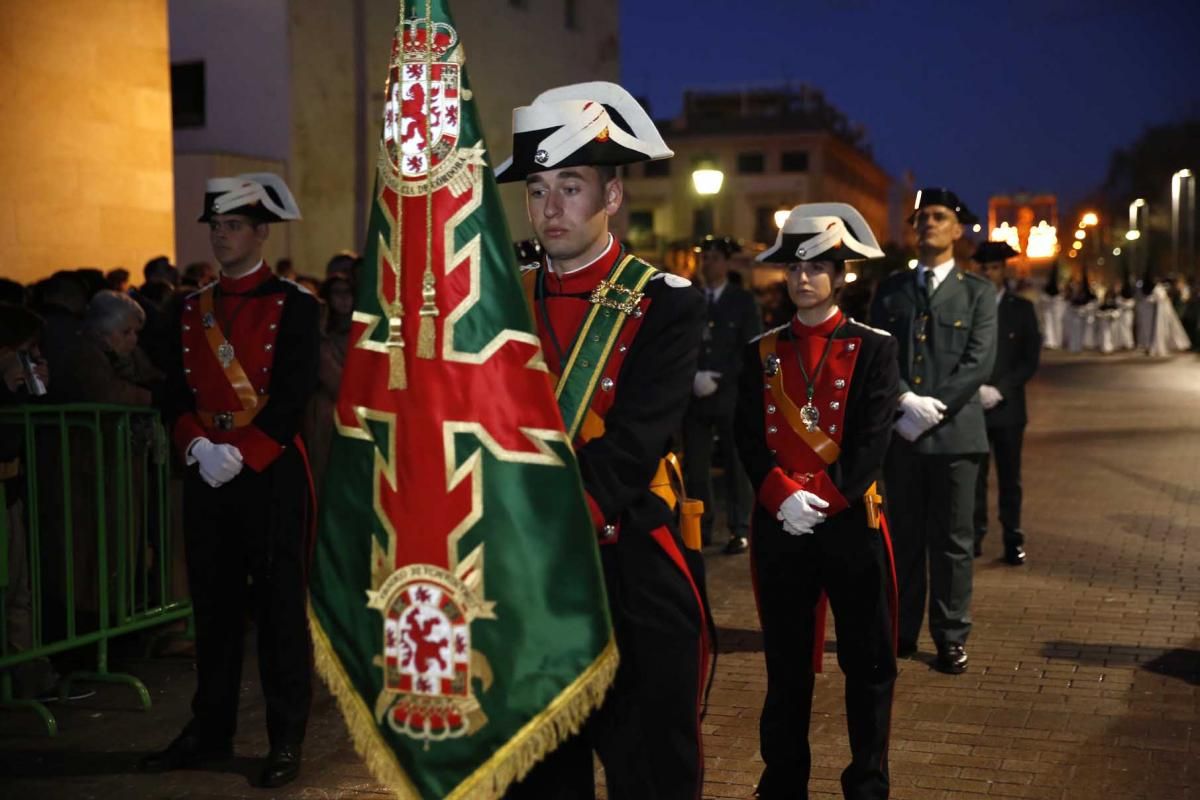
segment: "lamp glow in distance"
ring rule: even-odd
[[[773,219],[778,229],[782,229],[790,213],[790,209],[781,209],[774,212]]]
[[[694,187],[701,200],[696,220],[694,233],[699,237],[713,233],[715,222],[714,198],[720,192],[724,176],[722,171],[712,166],[710,162],[703,162],[691,173]]]
[[[722,170],[704,167],[694,170],[692,176],[694,187],[697,193],[702,196],[712,196],[719,193],[723,183],[724,176]]]

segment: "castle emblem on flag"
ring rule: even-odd
[[[471,647],[470,621],[477,618],[495,619],[493,604],[484,600],[477,589],[483,585],[478,559],[468,559],[458,571],[468,579],[429,563],[408,565],[393,573],[376,592],[368,592],[368,605],[383,615],[383,689],[376,702],[376,718],[398,733],[428,742],[470,735],[487,721],[472,688],[472,678],[479,679],[485,690],[491,683],[491,671],[483,655]]]
[[[459,185],[468,160],[457,148],[461,119],[460,79],[462,59],[457,32],[445,23],[434,23],[431,35],[423,19],[409,19],[402,23],[392,54],[385,100],[382,150],[390,161],[390,169],[380,172],[402,177],[402,191],[410,196],[450,185],[458,195],[467,187]]]

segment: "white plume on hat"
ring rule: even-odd
[[[218,195],[212,202],[212,213],[236,213],[238,209],[258,203],[281,220],[298,220],[302,218],[297,202],[283,179],[275,173],[244,173],[234,177],[209,179],[206,184],[206,193]],[[271,197],[268,186],[278,199]]]
[[[848,260],[882,258],[884,254],[864,217],[853,206],[843,203],[813,203],[794,206],[780,230],[774,245],[756,256],[756,261],[813,261],[832,250],[837,249],[837,257],[830,260]],[[782,252],[786,241],[789,252]]]
[[[646,156],[645,161],[671,158],[675,154],[667,146],[653,122],[639,103],[626,89],[612,82],[594,81],[553,88],[538,95],[530,105],[516,108],[513,112],[513,135],[533,131],[553,129],[537,146],[539,168],[551,169],[607,130],[608,137],[615,143]],[[498,178],[511,167],[513,160],[511,156],[494,170]],[[616,111],[628,127],[629,132],[614,121],[606,106]]]

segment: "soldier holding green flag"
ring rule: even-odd
[[[589,719],[582,736],[566,742],[509,795],[516,797],[593,797],[591,748],[595,748],[604,766],[610,798],[698,798],[702,784],[699,708],[707,651],[703,578],[697,554],[685,548],[673,520],[675,499],[660,479],[671,436],[679,428],[695,376],[704,312],[702,297],[685,280],[657,270],[628,253],[609,231],[609,220],[622,207],[623,189],[617,166],[672,156],[649,117],[632,96],[614,83],[594,82],[551,89],[514,112],[513,156],[496,170],[498,182],[525,181],[529,221],[545,252],[544,261],[527,266],[523,277],[567,432],[574,444],[600,551],[621,664],[605,704]]]

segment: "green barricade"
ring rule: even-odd
[[[0,425],[8,435],[19,434],[22,444],[21,475],[0,483],[0,708],[29,708],[41,717],[49,734],[55,735],[58,724],[49,709],[39,700],[14,697],[13,673],[51,655],[92,645],[96,648],[95,669],[71,672],[58,685],[64,700],[77,680],[125,683],[136,691],[143,709],[150,709],[150,695],[138,677],[108,670],[108,643],[116,637],[190,617],[191,606],[179,563],[179,524],[173,524],[169,446],[158,412],[144,407],[91,404],[0,407]]]

